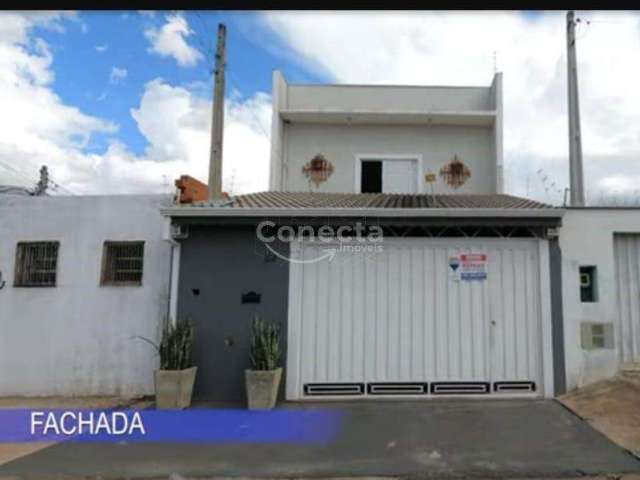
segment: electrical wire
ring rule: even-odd
[[[28,184],[34,184],[33,177],[21,171],[5,162],[0,160],[0,165],[4,167],[5,169],[13,172],[18,175],[22,177],[30,183]]]
[[[57,189],[61,190],[69,195],[75,196],[77,194],[68,188],[63,186],[60,184],[56,182],[50,177],[49,178],[49,183],[52,185]]]

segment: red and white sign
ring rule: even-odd
[[[486,280],[487,276],[487,255],[483,253],[475,253],[471,254],[460,254],[459,276],[460,280]]]

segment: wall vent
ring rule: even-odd
[[[584,350],[603,349],[614,349],[613,328],[613,324],[609,323],[599,323],[585,322],[581,324],[581,345]]]
[[[303,390],[305,396],[341,396],[364,395],[364,383],[313,383],[311,384],[305,384]]]
[[[525,381],[506,381],[502,382],[494,382],[494,392],[501,393],[519,393],[536,392],[536,386],[535,382]]]
[[[431,393],[434,395],[455,395],[478,394],[486,394],[490,393],[490,384],[486,382],[438,382],[431,384]]]
[[[388,382],[386,383],[371,383],[367,384],[367,393],[371,395],[422,395],[428,393],[428,384],[421,382]]]

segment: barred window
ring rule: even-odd
[[[124,242],[104,241],[101,281],[101,285],[142,285],[144,241],[128,241]]]
[[[56,286],[57,263],[59,246],[59,242],[55,241],[46,241],[44,242],[19,242],[17,245],[14,285],[18,287],[51,287]]]

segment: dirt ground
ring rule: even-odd
[[[15,408],[72,409],[101,409],[121,407],[140,408],[146,408],[153,403],[145,399],[129,399],[111,396],[93,396],[89,397],[0,397],[0,408],[5,409]],[[30,443],[0,443],[0,465],[32,453],[52,445],[52,442],[34,442]]]
[[[557,399],[613,441],[640,458],[640,372],[630,372],[621,374],[611,379],[599,382],[561,396]]]

